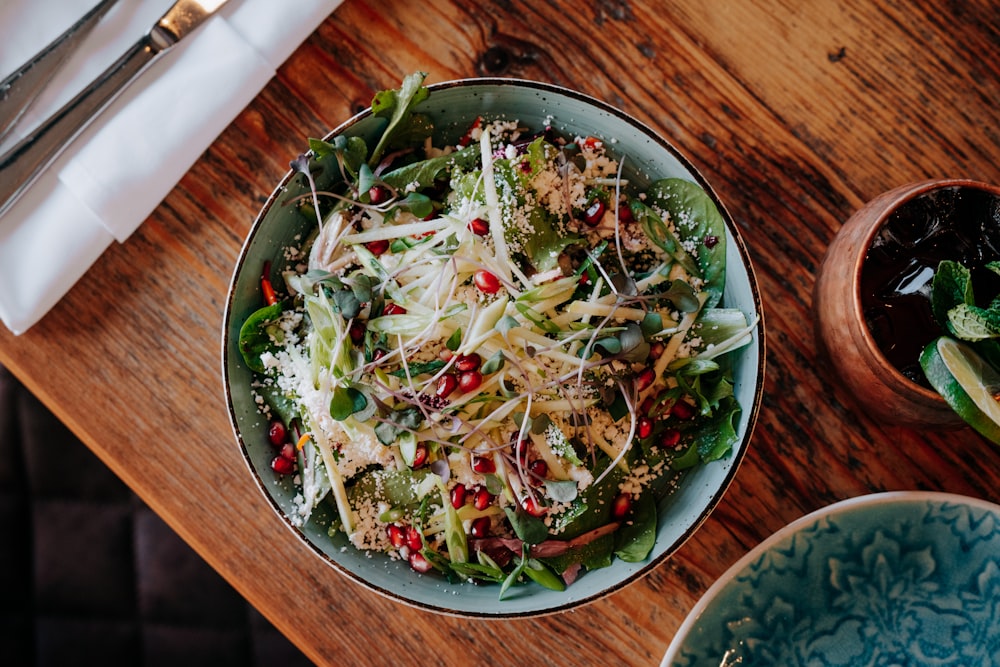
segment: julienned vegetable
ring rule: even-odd
[[[725,355],[749,342],[756,323],[723,304],[727,230],[711,199],[695,183],[667,178],[635,193],[602,138],[561,136],[547,128],[521,128],[514,119],[469,118],[469,131],[455,146],[432,146],[433,120],[413,110],[428,94],[420,73],[407,77],[400,89],[377,94],[371,110],[388,121],[374,149],[357,137],[310,142],[311,152],[293,162],[311,192],[288,203],[316,221],[316,234],[272,260],[285,262],[274,303],[264,303],[242,326],[240,347],[272,427],[276,474],[286,474],[299,490],[293,522],[308,522],[319,503],[332,503],[337,517],[328,530],[345,533],[356,547],[406,559],[418,572],[436,570],[450,579],[498,583],[501,597],[514,585],[530,581],[560,590],[586,570],[648,557],[656,536],[657,505],[689,468],[729,454],[739,411]]]

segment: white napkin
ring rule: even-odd
[[[113,241],[124,241],[143,222],[212,142],[252,100],[296,48],[343,0],[230,0],[216,16],[161,57],[94,122],[0,220],[0,318],[15,335],[25,332],[62,298]],[[92,80],[150,28],[174,0],[120,0],[29,110],[0,149],[5,150]],[[83,15],[98,0],[4,0],[0,5],[0,78],[7,75]]]

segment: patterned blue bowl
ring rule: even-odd
[[[977,499],[933,492],[895,492],[869,495],[839,502],[810,514],[781,529],[737,562],[708,590],[679,629],[662,662],[663,667],[788,665],[824,667],[854,665],[963,666],[1000,664],[1000,506]]]

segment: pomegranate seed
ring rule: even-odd
[[[626,202],[620,202],[618,208],[618,218],[621,224],[628,224],[634,221],[631,209]]]
[[[463,372],[468,371],[474,371],[480,368],[482,361],[481,356],[477,353],[459,355],[455,362],[456,369]]]
[[[431,565],[424,555],[418,551],[413,551],[408,558],[408,562],[413,570],[419,573],[426,573],[431,569]]]
[[[418,551],[422,548],[423,544],[422,536],[419,530],[413,526],[409,526],[406,530],[405,537],[405,543],[412,551]]]
[[[483,377],[481,373],[477,370],[472,370],[460,374],[458,378],[458,383],[459,389],[463,392],[470,392],[476,390],[482,385]]]
[[[592,227],[598,225],[602,219],[606,210],[606,205],[599,199],[594,199],[585,210],[583,215],[585,223]]]
[[[364,339],[366,328],[364,323],[358,320],[354,320],[349,327],[349,335],[352,341],[356,344],[360,344]]]
[[[283,457],[292,461],[296,461],[297,457],[296,452],[296,446],[290,442],[284,444],[281,448],[279,455]]]
[[[649,359],[656,360],[660,358],[665,349],[665,344],[661,341],[655,341],[650,344]]]
[[[639,414],[643,415],[650,416],[655,404],[655,400],[652,396],[648,396],[641,402],[639,410]]]
[[[650,387],[655,379],[655,371],[651,368],[646,367],[636,375],[636,389],[641,392]]]
[[[459,383],[458,378],[453,374],[449,373],[440,377],[437,384],[436,393],[437,397],[445,398],[456,390]]]
[[[388,303],[383,310],[383,315],[397,315],[406,314],[407,310],[403,307],[395,303]]]
[[[419,468],[427,462],[429,452],[426,443],[421,442],[417,444],[414,454],[413,462],[411,468]]]
[[[454,354],[451,350],[445,348],[440,351],[438,356],[441,360],[446,362],[450,361]]]
[[[637,429],[638,437],[642,439],[647,438],[652,433],[653,423],[648,417],[643,416],[638,419]]]
[[[474,519],[470,527],[470,535],[474,538],[484,538],[488,536],[491,528],[491,521],[489,517],[484,516]]]
[[[670,448],[678,445],[680,441],[680,432],[676,429],[666,429],[661,435],[660,440],[661,446]]]
[[[378,361],[385,357],[387,353],[385,349],[378,348],[373,351],[372,357],[373,361]]]
[[[500,282],[497,276],[486,270],[480,269],[475,272],[473,276],[474,283],[479,290],[487,294],[496,294],[500,289]]]
[[[480,486],[474,495],[473,501],[473,505],[476,509],[481,511],[486,509],[493,502],[492,494],[486,489]]]
[[[489,223],[485,220],[481,218],[476,218],[469,222],[468,227],[473,233],[479,236],[484,236],[489,233]]]
[[[280,420],[276,419],[270,422],[268,433],[268,437],[271,443],[276,447],[281,446],[285,441],[287,434],[286,428]]]
[[[546,513],[546,509],[534,497],[529,495],[524,498],[521,503],[522,508],[530,515],[536,517],[541,517]]]
[[[450,502],[455,509],[459,509],[465,504],[467,493],[467,488],[463,485],[460,484],[453,487],[450,493]]]
[[[678,400],[671,409],[671,415],[678,418],[678,419],[685,420],[691,419],[695,414],[695,408],[690,404],[682,400]]]
[[[538,459],[532,461],[528,467],[529,472],[536,477],[544,479],[548,472],[548,467],[544,460]]]
[[[529,446],[531,443],[530,439],[525,438],[518,441],[515,447],[515,456],[518,461],[522,461],[525,460],[528,452]]]
[[[491,458],[479,456],[472,456],[472,469],[476,472],[482,474],[492,474],[496,470],[494,461]]]
[[[396,524],[391,524],[387,526],[387,533],[389,541],[394,548],[399,549],[403,547],[406,543],[405,532],[403,528]]]
[[[390,193],[388,189],[381,185],[374,185],[368,191],[370,203],[377,204],[384,202],[390,197]]]
[[[271,460],[271,467],[273,471],[279,474],[285,475],[293,473],[295,469],[295,461],[280,455]]]
[[[390,242],[386,239],[374,241],[364,244],[365,248],[374,255],[378,256],[383,254],[390,248]]]
[[[703,242],[706,247],[710,249],[717,245],[719,241],[718,237],[713,235],[709,235],[705,237]]]
[[[614,519],[619,520],[623,519],[630,511],[632,506],[632,499],[630,495],[626,493],[621,493],[612,500],[611,513]]]

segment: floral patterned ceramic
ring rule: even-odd
[[[776,533],[735,564],[705,594],[682,625],[663,659],[662,666],[690,667],[769,666],[975,666],[1000,664],[1000,505],[955,495],[925,492],[898,492],[869,495],[839,502],[801,518]]]

